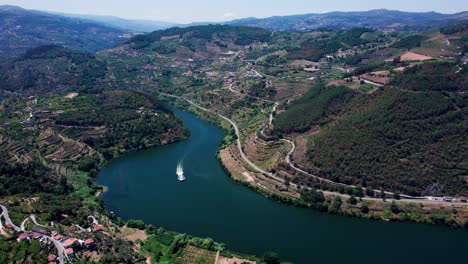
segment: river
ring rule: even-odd
[[[189,113],[175,109],[174,112],[191,132],[191,137],[186,141],[150,150],[126,155],[110,163],[101,173],[97,182],[110,188],[102,197],[106,207],[124,219],[141,219],[147,223],[167,229],[202,237],[210,237],[219,242],[225,243],[228,249],[261,256],[265,251],[276,251],[282,260],[297,263],[452,263],[468,263],[468,232],[464,230],[453,230],[447,227],[407,223],[390,223],[331,215],[310,209],[298,208],[275,202],[241,185],[234,183],[221,168],[215,156],[218,147],[223,138],[223,131]],[[181,183],[177,179],[176,170],[177,164],[182,160],[186,181]]]

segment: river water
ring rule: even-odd
[[[330,215],[309,209],[297,208],[272,201],[253,191],[232,181],[221,168],[215,156],[218,147],[223,138],[223,132],[215,126],[204,121],[191,114],[176,109],[174,112],[191,132],[191,137],[186,141],[152,150],[129,154],[113,161],[101,172],[98,182],[110,188],[102,197],[106,207],[125,219],[141,219],[147,223],[167,229],[202,237],[210,237],[219,242],[225,243],[230,250],[259,255],[267,251],[276,251],[283,261],[298,263],[468,263],[468,232],[464,230],[453,230],[446,227],[407,223],[389,223]],[[179,162],[183,162],[186,181],[181,183],[177,180],[176,167]]]

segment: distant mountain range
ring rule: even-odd
[[[161,21],[124,19],[119,17],[57,13],[48,12],[48,14],[71,18],[81,19],[100,23],[104,25],[121,29],[142,32],[150,32],[165,29],[172,27],[183,27],[214,24],[237,25],[259,27],[271,30],[283,31],[292,30],[313,30],[318,28],[337,29],[347,29],[359,27],[368,27],[383,30],[416,30],[447,25],[468,19],[468,12],[462,12],[454,14],[445,14],[434,12],[407,12],[383,9],[352,12],[333,12],[318,14],[308,14],[284,16],[276,16],[265,18],[245,18],[236,20],[221,22],[196,22],[188,24],[180,24]]]
[[[347,29],[359,27],[366,27],[384,30],[412,30],[440,26],[465,20],[468,20],[468,12],[463,12],[455,14],[444,14],[433,12],[418,13],[414,12],[406,12],[382,9],[374,10],[359,12],[335,12],[320,14],[310,14],[287,16],[280,16],[261,19],[255,18],[248,18],[231,21],[226,24],[239,25],[260,27],[272,30],[278,30],[282,31],[291,30],[311,30],[319,28],[338,29]]]
[[[72,48],[90,52],[94,52],[100,50],[111,47],[132,37],[135,33],[88,20],[59,16],[39,11],[28,10],[13,6],[0,6],[0,57],[6,57],[19,55],[32,48],[44,45],[53,44],[57,44]]]
[[[83,51],[94,52],[111,47],[127,40],[137,34],[175,27],[186,27],[198,25],[218,24],[240,26],[250,26],[279,31],[294,30],[313,30],[318,28],[337,29],[347,29],[359,27],[368,27],[381,30],[417,30],[431,28],[468,20],[468,12],[453,14],[443,14],[434,12],[418,13],[395,11],[382,9],[362,12],[334,12],[322,14],[311,14],[264,18],[248,18],[225,22],[214,23],[206,22],[200,22],[188,24],[177,24],[159,21],[137,20],[132,20],[109,16],[80,15],[72,14],[55,13],[23,9],[18,6],[0,6],[0,57],[7,57],[16,56],[23,53],[29,49],[43,45],[56,44]]]
[[[382,30],[420,30],[434,27],[438,27],[459,22],[464,20],[468,20],[468,12],[462,12],[454,14],[445,14],[434,12],[407,12],[383,9],[358,12],[334,12],[319,14],[309,14],[285,16],[277,16],[266,18],[247,18],[223,22],[198,22],[187,24],[179,24],[159,21],[141,20],[131,20],[108,16],[75,15],[65,14],[60,14],[67,17],[72,17],[90,20],[126,30],[133,30],[143,32],[150,32],[177,26],[183,27],[214,24],[218,24],[259,27],[271,30],[281,31],[296,30],[302,31],[307,30],[313,30],[318,28],[337,29],[347,29],[361,27],[367,27]]]

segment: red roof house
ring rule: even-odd
[[[91,238],[88,239],[84,241],[84,246],[89,249],[91,249],[95,247],[95,241]]]
[[[77,242],[77,239],[73,238],[70,238],[66,240],[63,244],[63,245],[65,248],[69,248],[75,246]]]
[[[93,226],[94,231],[103,231],[103,229],[100,225],[96,224]]]
[[[69,248],[65,250],[66,255],[70,257],[74,257],[74,252],[73,248]]]
[[[51,253],[48,257],[48,262],[52,262],[56,260],[56,256],[52,254]]]
[[[29,240],[31,236],[31,233],[30,233],[26,232],[28,233],[23,233],[18,236],[17,241],[20,242],[25,240]]]

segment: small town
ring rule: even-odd
[[[2,211],[0,215],[0,235],[8,237],[9,236],[15,236],[18,243],[26,242],[34,240],[43,244],[52,245],[55,247],[57,252],[54,254],[49,254],[47,258],[48,264],[61,264],[73,261],[77,253],[94,251],[96,248],[96,243],[92,237],[84,238],[97,232],[103,232],[103,228],[92,215],[88,217],[92,227],[84,229],[77,225],[78,231],[76,237],[72,235],[62,235],[53,227],[53,223],[49,226],[45,226],[38,223],[35,215],[31,215],[24,219],[19,227],[12,222],[9,216],[8,210],[5,206],[0,205]],[[31,222],[33,226],[31,230],[26,230],[27,222]],[[3,217],[4,225],[2,219]]]

